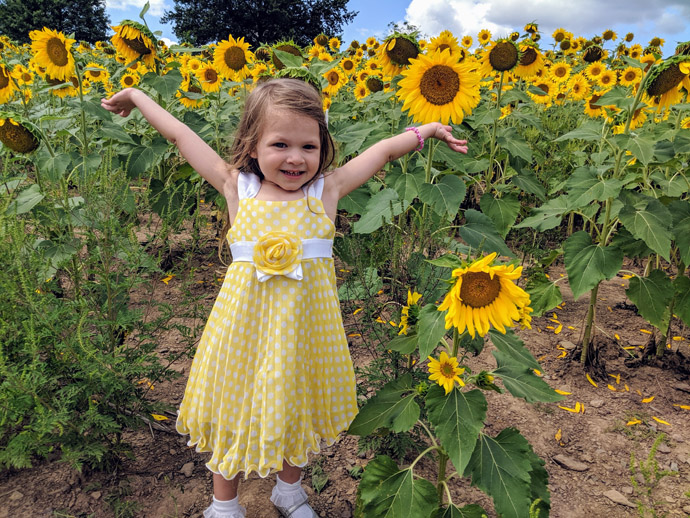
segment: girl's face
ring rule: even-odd
[[[266,115],[266,119],[263,130],[255,149],[250,153],[251,157],[257,160],[265,181],[271,182],[286,191],[296,191],[315,176],[318,170],[320,161],[320,140],[319,127],[317,121],[305,116],[284,110],[271,110]]]

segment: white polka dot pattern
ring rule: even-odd
[[[332,445],[340,431],[347,429],[357,411],[354,373],[341,318],[332,257],[303,260],[303,281],[274,276],[265,282],[258,282],[253,263],[239,262],[231,264],[198,346],[177,420],[178,432],[190,435],[189,444],[204,452],[214,452],[207,468],[229,479],[240,472],[256,472],[263,477],[280,470],[284,458],[297,467],[307,465],[309,453],[319,453],[321,440]],[[263,233],[273,230],[293,232],[302,238],[333,239],[335,230],[318,198],[290,201],[266,201],[250,198],[241,200],[235,222],[228,234],[229,242],[257,240]]]

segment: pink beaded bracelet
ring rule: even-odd
[[[424,139],[421,135],[420,130],[416,127],[409,127],[405,129],[407,130],[405,131],[412,131],[416,134],[419,144],[417,148],[415,148],[415,151],[420,151],[423,149],[424,145]]]

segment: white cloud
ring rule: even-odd
[[[108,9],[119,10],[125,10],[133,8],[137,8],[142,9],[146,3],[147,0],[106,0],[106,6]],[[158,17],[162,16],[165,9],[169,10],[173,7],[167,3],[166,0],[149,0],[150,7],[148,13],[152,16]]]

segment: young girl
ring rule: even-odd
[[[136,107],[161,134],[177,146],[181,154],[200,175],[226,197],[231,227],[227,235],[233,258],[199,344],[177,420],[177,431],[190,436],[189,444],[212,455],[207,467],[213,472],[214,494],[212,505],[203,513],[206,518],[244,518],[246,510],[237,503],[238,474],[256,471],[262,478],[277,471],[277,482],[270,499],[285,518],[317,518],[301,485],[301,468],[308,464],[308,453],[319,453],[321,439],[331,445],[357,414],[354,374],[339,308],[332,255],[337,201],[367,181],[388,162],[423,146],[424,139],[437,138],[456,151],[467,153],[466,141],[453,138],[450,127],[435,123],[420,126],[375,144],[342,166],[327,172],[334,159],[334,147],[324,115],[320,94],[311,85],[296,79],[275,79],[257,86],[248,97],[233,145],[231,163],[226,162],[200,137],[138,89],[126,89],[101,102],[105,109],[125,117]]]

